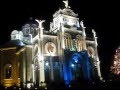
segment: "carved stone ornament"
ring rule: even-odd
[[[56,52],[56,45],[52,42],[47,42],[45,45],[45,52],[48,54],[55,54]]]
[[[60,14],[71,16],[76,17],[79,15],[77,14],[76,14],[73,12],[74,11],[68,8],[64,8],[66,9],[59,9],[58,12],[57,10],[53,16],[54,17],[58,16]]]

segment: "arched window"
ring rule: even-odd
[[[84,46],[84,41],[82,35],[77,35],[76,38],[76,45],[77,51],[82,51]]]
[[[72,48],[72,39],[70,34],[69,33],[65,33],[64,40],[65,44],[65,48],[68,49]]]
[[[6,64],[4,68],[4,73],[5,79],[10,79],[12,76],[12,65],[10,64]]]

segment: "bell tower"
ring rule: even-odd
[[[71,10],[69,5],[68,4],[68,0],[62,2],[66,5],[65,6],[63,9],[60,9],[53,14],[53,22],[51,22],[50,27],[50,31],[55,33],[61,29],[61,23],[62,25],[63,26],[69,28],[76,28],[76,29],[80,27],[79,24],[79,20],[78,16],[77,18],[78,14],[76,14],[72,11],[74,10]]]

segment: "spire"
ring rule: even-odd
[[[92,29],[93,37],[95,41],[95,45],[97,46],[98,45],[97,42],[97,38],[96,33],[94,29]]]
[[[66,1],[63,1],[65,5],[65,8],[70,8],[70,6],[68,4],[68,0],[64,0]]]
[[[80,23],[80,24],[82,28],[87,28],[84,26],[83,19]]]
[[[80,23],[80,25],[83,31],[83,36],[86,38],[85,28],[87,27],[84,26],[83,19]]]
[[[96,37],[96,33],[94,29],[92,29],[92,31],[94,38]]]

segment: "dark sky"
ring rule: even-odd
[[[109,66],[111,63],[115,49],[119,46],[120,42],[119,34],[118,30],[120,30],[119,27],[120,25],[118,25],[119,21],[118,18],[119,8],[117,4],[118,2],[107,0],[69,0],[69,4],[76,14],[77,12],[81,21],[82,20],[83,20],[86,27],[86,32],[91,33],[91,29],[94,28],[97,34],[98,38],[98,45],[99,43],[98,49],[100,57],[102,70],[104,71],[109,70]],[[51,21],[52,21],[52,14],[57,10],[64,7],[64,5],[62,2],[62,0],[27,0],[29,1],[23,0],[25,1],[20,0],[20,1],[17,0],[13,2],[9,1],[10,2],[4,2],[0,3],[0,10],[1,18],[0,16],[1,23],[0,42],[1,45],[9,41],[10,39],[10,34],[12,30],[17,29],[21,29],[21,26],[30,19],[28,18],[30,17],[37,18],[46,20],[45,29],[50,28],[46,25]]]

